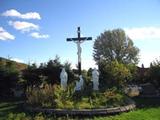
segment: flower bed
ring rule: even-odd
[[[56,85],[55,86],[47,85],[45,87],[41,89],[37,88],[28,89],[27,96],[27,104],[28,104],[35,107],[52,108],[59,109],[87,109],[100,108],[104,108],[117,107],[126,105],[127,99],[128,98],[116,89],[117,88],[108,89],[104,91],[95,91],[87,89],[88,90],[84,89],[81,91],[74,91],[72,86],[70,86],[66,89],[68,90],[63,90],[60,86]]]
[[[25,109],[31,112],[38,112],[47,113],[52,114],[50,113],[57,115],[85,115],[89,116],[96,115],[111,115],[123,112],[126,112],[132,110],[136,107],[135,103],[131,100],[130,101],[128,104],[129,105],[123,106],[110,108],[96,109],[61,109],[47,108],[35,107],[37,108],[29,106],[25,106]]]
[[[115,88],[104,90],[106,91],[94,91],[90,89],[85,89],[85,88],[81,91],[74,91],[73,86],[68,86],[67,90],[63,90],[60,86],[56,85],[55,86],[47,85],[43,88],[29,88],[27,92],[27,96],[28,100],[26,102],[26,106],[24,107],[30,111],[38,112],[51,113],[63,115],[67,114],[72,115],[82,115],[80,114],[86,115],[90,115],[109,114],[113,114],[121,112],[128,111],[135,108],[135,106],[134,102],[127,97]]]

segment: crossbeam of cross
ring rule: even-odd
[[[81,34],[80,27],[77,28],[77,33],[78,37],[76,38],[67,38],[67,41],[72,41],[76,43],[77,44],[77,48],[78,52],[77,51],[78,57],[78,72],[80,76],[81,74],[81,54],[82,50],[80,44],[85,41],[88,40],[92,40],[92,37],[81,37]]]

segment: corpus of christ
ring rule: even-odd
[[[76,84],[75,91],[79,91],[79,90],[83,89],[83,83],[84,85],[83,78],[83,77],[81,73],[81,55],[82,49],[80,45],[85,41],[92,40],[92,37],[81,37],[81,34],[80,27],[78,27],[77,30],[78,37],[76,38],[67,38],[67,41],[72,41],[76,43],[77,44],[77,48],[78,52],[77,51],[78,57],[78,67],[79,81],[76,81]],[[94,68],[94,70],[92,72],[93,90],[98,90],[99,82],[99,75],[98,71]],[[64,68],[63,68],[61,73],[60,75],[61,83],[61,87],[64,89],[66,89],[67,82],[68,80],[67,73],[66,73]]]

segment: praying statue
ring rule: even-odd
[[[75,91],[80,91],[81,89],[80,82],[78,81],[76,81]]]
[[[62,70],[60,74],[61,84],[61,86],[65,91],[67,87],[68,76],[67,71],[66,73],[65,68],[62,68]]]
[[[76,84],[75,91],[80,91],[83,87],[84,81],[82,75],[80,75],[79,78],[81,80],[77,81],[76,80]]]
[[[92,76],[93,86],[93,90],[99,90],[99,73],[96,69],[95,67],[94,70],[92,72]]]
[[[84,81],[82,75],[79,76],[80,80],[80,84],[82,90],[84,83]]]

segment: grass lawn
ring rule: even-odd
[[[19,100],[0,100],[0,120],[6,120],[9,113],[13,113],[17,114],[18,113],[23,112],[21,108],[21,106],[23,102]]]
[[[87,120],[89,119],[100,120],[160,120],[160,106],[154,103],[158,102],[159,104],[159,100],[156,100],[156,102],[152,100],[148,100],[144,99],[139,100],[135,99],[138,103],[138,104],[142,104],[143,102],[143,105],[144,108],[138,108],[135,110],[127,113],[123,113],[119,115],[112,116],[102,117],[87,118]],[[25,113],[27,117],[31,118],[32,116],[28,113],[23,110],[21,106],[22,105],[22,101],[18,100],[1,100],[0,103],[0,120],[7,120],[7,117],[9,113],[11,113],[18,114],[23,112]],[[33,120],[47,120],[45,117],[44,119],[36,119],[34,118]],[[67,118],[63,117],[61,119],[61,117],[57,119],[60,120],[62,119],[64,120]],[[150,101],[155,104],[146,104]],[[12,120],[24,120],[22,119],[9,119]],[[47,119],[49,120],[55,120],[55,117],[51,119]],[[33,119],[26,119],[28,120],[32,120]],[[146,106],[144,106],[144,105],[148,105]],[[67,119],[69,119],[68,117]]]
[[[123,113],[119,115],[107,117],[98,117],[94,119],[99,120],[160,120],[160,107],[156,108],[145,108],[133,111],[127,113]]]
[[[134,98],[134,100],[139,108],[136,109],[136,110],[128,112],[129,113],[123,113],[119,115],[107,117],[97,117],[94,119],[101,120],[160,120],[160,99],[144,98]]]

